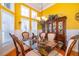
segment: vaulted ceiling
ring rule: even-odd
[[[26,4],[35,9],[39,11],[39,12],[46,9],[47,8],[55,4],[56,3],[26,3]]]

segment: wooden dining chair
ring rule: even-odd
[[[32,39],[32,40],[35,44],[38,40],[37,41],[38,37],[33,33],[32,32],[30,39]]]
[[[46,33],[45,32],[41,32],[39,35],[38,42],[38,46],[41,46],[42,44],[46,44],[47,38],[46,37]]]
[[[40,32],[40,37],[41,39],[45,39],[46,37],[46,33],[42,32],[41,34]]]
[[[16,51],[16,55],[18,56],[20,52],[18,50],[17,45],[14,39],[14,35],[13,35],[10,33],[8,34],[12,37],[14,45],[15,45]]]
[[[17,46],[15,39],[16,36],[11,34],[11,33],[8,34],[12,37],[16,50],[16,55],[18,56],[20,53],[20,48],[18,48],[18,44]],[[32,48],[27,45],[23,44],[24,50],[26,52],[30,50],[32,50],[30,49]],[[23,43],[22,40],[21,42]]]
[[[56,35],[57,34],[51,32],[47,34],[48,40],[49,41],[53,41],[55,39]]]
[[[47,34],[44,32],[40,33],[39,36],[38,41],[41,42],[42,41],[43,42],[47,40]]]
[[[56,49],[52,50],[49,54],[48,56],[69,56],[72,51],[72,49],[76,43],[77,40],[73,39],[71,39],[68,43],[68,45],[66,51],[66,52]]]
[[[19,54],[18,55],[19,56],[40,56],[40,52],[39,54],[37,50],[32,50],[26,53],[25,54],[24,47],[22,41],[19,40],[15,35],[11,35],[13,39],[15,42],[17,49],[15,50],[17,50]],[[20,49],[20,53],[19,53],[19,49]]]
[[[27,41],[25,40],[29,39],[29,33],[27,32],[22,32],[23,41]]]
[[[56,34],[51,32],[47,34],[48,41],[47,44],[48,42],[47,46],[54,47],[58,44],[55,42],[55,40]]]

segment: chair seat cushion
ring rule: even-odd
[[[53,41],[48,41],[46,45],[52,47],[52,48],[56,46],[58,44]]]

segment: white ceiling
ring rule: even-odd
[[[52,5],[56,4],[54,3],[26,3],[26,4],[35,9],[39,11],[40,11],[44,10]]]

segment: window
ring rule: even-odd
[[[21,14],[22,16],[26,16],[29,17],[30,10],[29,9],[29,8],[22,6],[21,7]]]
[[[32,33],[33,33],[37,35],[37,22],[32,20]]]
[[[2,18],[1,21],[2,19],[2,44],[9,42],[11,39],[11,38],[9,34],[9,33],[14,31],[14,16],[11,14],[3,10],[1,10],[1,14]]]
[[[22,18],[21,23],[21,30],[23,31],[30,32],[29,20],[24,18]]]
[[[2,5],[11,10],[14,11],[14,3],[2,3]]]
[[[36,12],[32,10],[32,18],[36,19],[37,15],[37,12]]]

